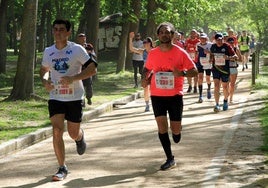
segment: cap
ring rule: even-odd
[[[197,30],[196,29],[192,29],[191,32],[193,32],[197,33]]]
[[[152,42],[153,42],[151,37],[148,37],[144,40],[143,41],[144,45],[146,43],[150,43],[152,46]]]
[[[85,37],[87,36],[83,33],[79,33],[78,36],[79,37]]]
[[[226,32],[224,32],[222,33],[223,37],[229,36],[228,35],[228,33]]]
[[[215,40],[219,39],[223,39],[223,37],[222,33],[216,33],[215,36]]]
[[[200,36],[200,38],[207,38],[207,34],[205,33],[201,33]]]

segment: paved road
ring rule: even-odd
[[[159,171],[160,165],[166,160],[158,139],[156,126],[152,112],[144,113],[144,103],[142,98],[136,100],[125,105],[119,106],[114,111],[106,113],[95,119],[85,122],[82,126],[85,131],[88,148],[84,156],[77,156],[75,144],[65,132],[64,138],[66,143],[66,161],[70,173],[65,181],[57,182],[51,182],[51,175],[58,169],[52,146],[52,139],[50,138],[8,156],[0,159],[0,188],[25,188],[38,187],[46,188],[59,187],[72,188],[95,187],[173,187],[202,187],[256,187],[258,181],[265,181],[267,171],[263,162],[265,157],[257,148],[262,145],[261,129],[255,116],[262,103],[259,95],[250,94],[250,69],[239,74],[237,92],[234,98],[235,103],[231,105],[227,112],[213,113],[214,99],[209,100],[205,98],[202,104],[196,103],[198,99],[196,94],[186,94],[184,98],[185,105],[184,110],[182,139],[180,144],[171,143],[177,163],[177,167],[167,171]]]

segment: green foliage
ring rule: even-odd
[[[8,70],[6,74],[0,74],[0,143],[4,140],[15,138],[19,136],[36,130],[42,127],[50,125],[48,115],[47,103],[48,95],[40,81],[38,71],[39,73],[40,64],[36,65],[34,79],[35,77],[34,89],[36,95],[46,100],[37,100],[36,98],[28,101],[5,101],[4,99],[10,94],[14,79],[16,68],[16,57],[7,57],[14,60],[9,62]],[[116,66],[116,61],[111,61],[101,60],[101,54],[98,55],[100,56],[98,70],[97,79],[93,79],[93,96],[92,100],[93,102],[92,106],[87,106],[85,110],[93,109],[102,104],[131,94],[138,90],[133,88],[133,73],[126,71],[115,74]],[[39,63],[40,61],[42,53],[37,53]]]
[[[263,127],[264,136],[263,147],[262,145],[261,150],[266,152],[266,156],[268,152],[268,91],[268,75],[267,77],[268,71],[268,67],[266,66],[262,66],[261,68],[261,72],[257,79],[256,78],[256,83],[253,87],[253,91],[254,90],[258,92],[264,92],[265,94],[263,98],[263,99],[265,102],[265,107],[259,110],[258,115],[260,117],[261,121],[262,129]]]

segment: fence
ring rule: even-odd
[[[254,53],[252,55],[252,85],[255,85],[256,82],[255,81],[259,73],[260,60],[261,44],[258,43],[256,46]]]

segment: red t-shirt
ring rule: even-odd
[[[185,49],[189,54],[192,59],[192,60],[196,61],[197,59],[196,60],[197,56],[197,44],[201,41],[197,38],[193,39],[189,38],[185,41]]]
[[[149,71],[153,71],[153,76],[152,76],[150,88],[152,97],[153,96],[168,96],[183,95],[183,89],[184,77],[181,76],[177,77],[171,76],[174,74],[171,74],[175,68],[180,71],[185,71],[194,68],[195,66],[194,62],[191,59],[188,53],[183,49],[178,46],[174,45],[173,46],[170,51],[164,51],[166,52],[161,51],[159,47],[157,47],[151,50],[148,55],[147,61],[145,65],[145,66]],[[173,87],[164,89],[158,86],[160,81],[166,81],[174,83]],[[159,74],[163,74],[161,72],[165,74],[169,74],[169,75],[168,79],[164,80],[159,79]]]

